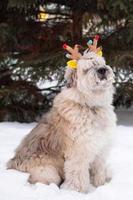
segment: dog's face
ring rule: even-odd
[[[108,89],[111,87],[114,80],[114,75],[112,70],[110,66],[106,65],[105,61],[103,57],[98,56],[94,53],[88,52],[90,53],[85,53],[82,58],[78,61],[77,74],[77,87],[80,91],[87,92],[90,90],[96,91],[101,90],[99,91]]]

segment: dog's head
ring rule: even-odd
[[[103,57],[99,56],[93,52],[86,52],[86,50],[84,54],[77,62],[77,69],[75,70],[68,68],[65,76],[68,82],[68,86],[72,88],[73,87],[77,88],[78,91],[84,95],[84,98],[86,95],[86,100],[88,105],[91,106],[100,106],[107,105],[111,104],[114,91],[113,86],[114,79],[114,75],[113,71],[110,66],[106,65],[106,63]]]
[[[78,62],[77,73],[77,88],[81,91],[82,91],[86,93],[90,90],[92,91],[105,90],[110,88],[111,87],[114,80],[114,75],[113,71],[110,66],[106,65],[104,58],[100,56],[98,56],[93,52],[85,52],[84,54]]]
[[[73,88],[71,87],[76,87],[76,91],[79,91],[85,99],[85,103],[89,105],[90,106],[103,106],[111,104],[114,90],[113,89],[114,74],[113,71],[110,66],[106,65],[106,63],[103,57],[102,56],[102,51],[101,47],[97,47],[97,43],[99,39],[99,35],[96,35],[93,40],[93,42],[89,40],[87,44],[89,48],[85,51],[83,55],[79,52],[79,45],[75,45],[74,48],[71,47],[65,44],[63,47],[64,48],[70,53],[69,56],[72,60],[67,63],[68,67],[66,72],[65,77],[67,81],[67,86]]]
[[[66,73],[66,78],[71,87],[76,87],[82,92],[86,93],[91,90],[92,91],[105,90],[110,88],[111,87],[114,80],[114,75],[113,71],[110,66],[106,65],[105,61],[103,57],[99,56],[93,52],[89,52],[85,51],[83,56],[79,59],[77,65],[77,69],[75,70],[68,69]]]

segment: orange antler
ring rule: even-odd
[[[79,53],[79,45],[76,44],[74,47],[75,48],[73,48],[66,44],[65,45],[64,43],[63,48],[69,52],[70,54],[70,58],[74,60],[76,60],[80,59],[82,55]]]
[[[98,36],[100,35],[96,35],[93,40],[93,43],[92,40],[89,40],[87,43],[88,46],[90,50],[96,53],[102,52],[101,51],[101,47],[97,47],[97,44],[100,37]]]

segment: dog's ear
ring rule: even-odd
[[[77,85],[77,70],[76,69],[72,69],[68,67],[67,68],[65,74],[66,86],[69,88],[78,86]]]

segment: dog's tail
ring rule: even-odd
[[[20,158],[17,156],[14,157],[8,161],[6,165],[7,169],[14,169],[25,172],[28,171],[26,169],[26,165],[24,165],[24,164],[21,159],[22,158]]]
[[[18,164],[19,164],[17,159],[16,158],[15,156],[14,158],[10,159],[7,163],[6,165],[7,169],[17,169]]]

